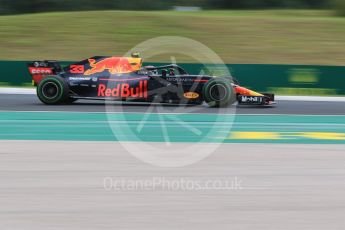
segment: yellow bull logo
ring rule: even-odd
[[[97,62],[96,61],[95,59],[88,59],[91,69],[86,70],[83,75],[89,75],[97,73],[100,73],[106,70],[108,70],[111,74],[124,73],[128,73],[139,70],[141,67],[142,63],[142,59],[140,58],[115,57],[114,57],[110,57]]]

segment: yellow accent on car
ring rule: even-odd
[[[256,92],[252,90],[248,90],[251,97],[252,96],[265,96],[263,94]]]
[[[185,94],[184,92],[184,97],[190,99],[195,99],[199,97],[199,94],[195,92],[186,92]]]

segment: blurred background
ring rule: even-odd
[[[100,0],[96,1],[92,0],[33,0],[29,1],[23,0],[1,0],[2,6],[2,13],[7,13],[11,14],[16,13],[31,13],[36,12],[76,10],[100,10],[109,9],[132,10],[169,10],[177,6],[195,6],[207,9],[241,9],[248,8],[246,9],[273,8],[318,8],[320,9],[333,7],[339,9],[337,6],[341,6],[343,1],[334,0],[245,0],[247,1],[239,0],[140,0],[142,1],[134,0]]]
[[[341,0],[192,0],[172,0],[168,1],[160,0],[66,0],[0,0],[0,60],[56,59],[61,60],[78,60],[97,55],[122,55],[138,43],[154,37],[168,35],[188,37],[203,43],[216,52],[227,63],[300,64],[333,65],[345,65],[345,17],[345,1]],[[154,57],[151,61],[170,61],[169,57]],[[188,57],[177,57],[180,62],[194,62]]]

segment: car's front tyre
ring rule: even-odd
[[[225,107],[233,103],[236,99],[233,88],[230,81],[226,79],[218,77],[208,81],[203,87],[203,93],[205,102],[211,107]]]
[[[41,102],[45,103],[46,104],[52,105],[65,103],[68,99],[69,93],[69,88],[67,82],[62,78],[58,76],[50,76],[46,78],[45,78],[40,82],[39,83],[37,87],[37,95]]]

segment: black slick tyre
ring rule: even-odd
[[[69,88],[67,82],[62,78],[58,76],[50,76],[45,78],[40,82],[39,83],[37,87],[37,95],[41,102],[42,102],[49,105],[53,105],[65,103],[68,99],[69,93]]]
[[[218,77],[208,81],[203,87],[203,94],[205,102],[211,107],[225,107],[233,103],[236,99],[233,88],[230,81],[226,79]]]

